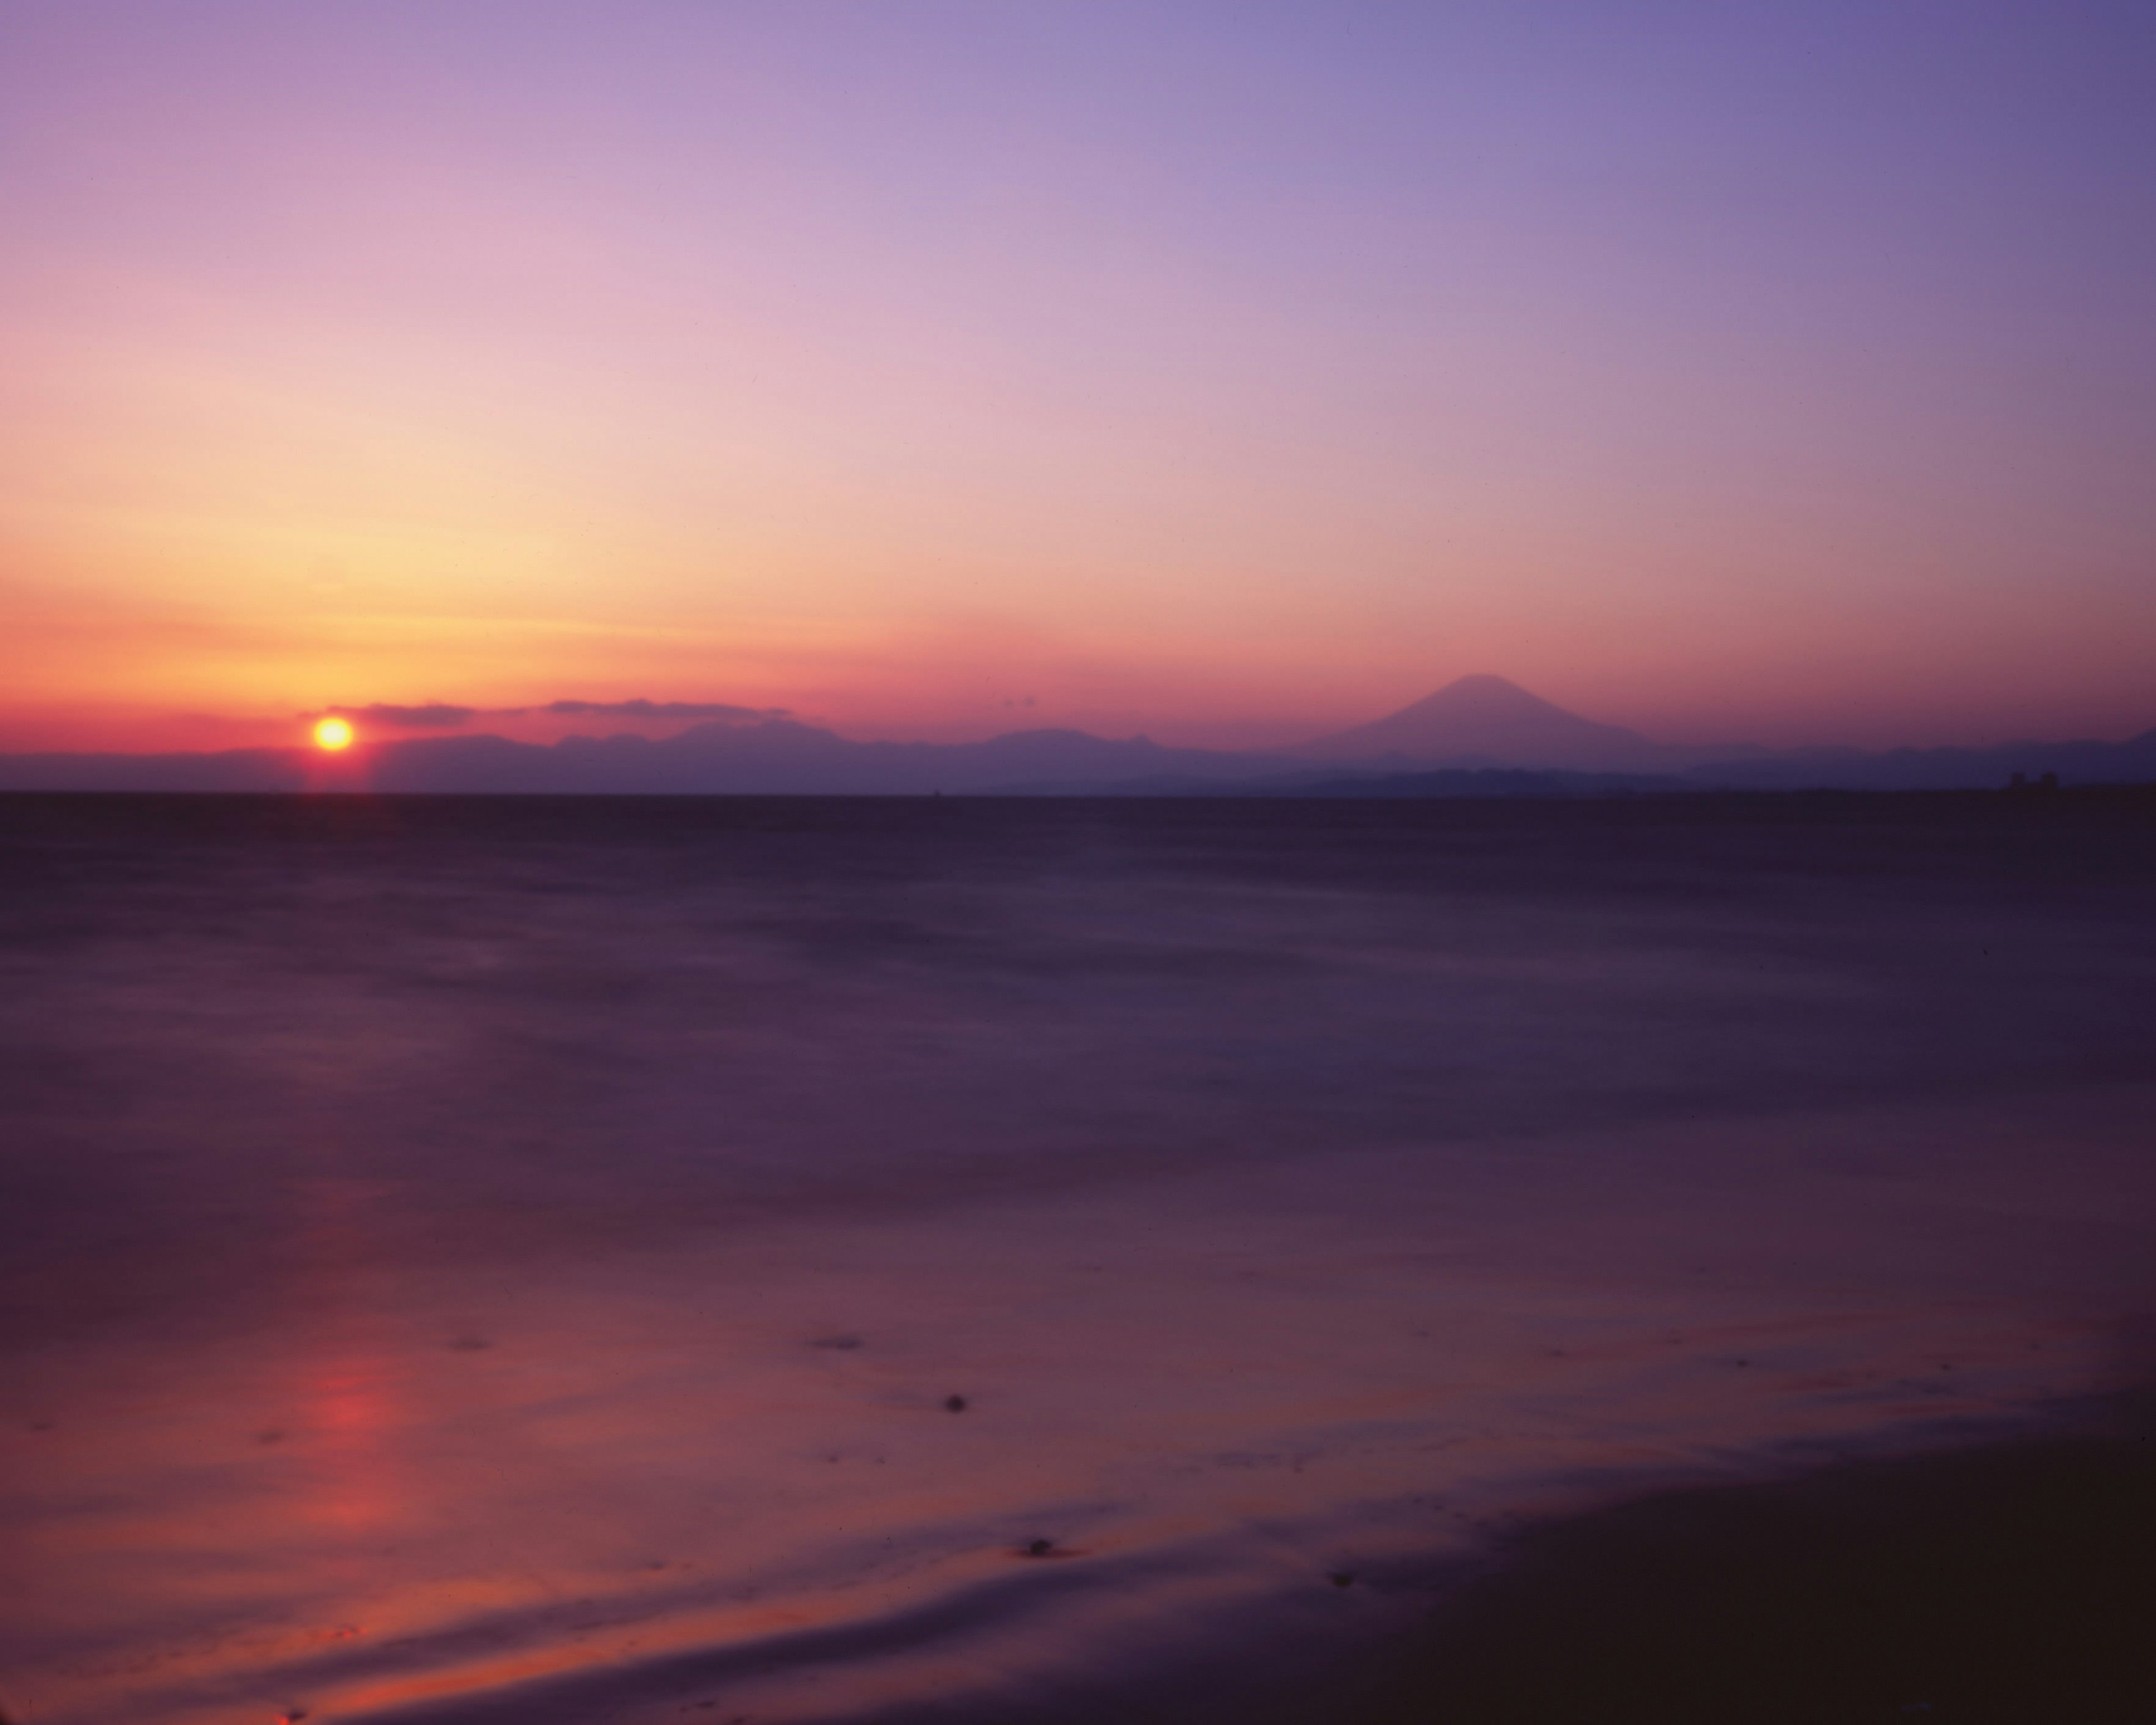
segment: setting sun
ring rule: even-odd
[[[314,741],[321,748],[332,752],[343,750],[352,743],[355,733],[347,721],[336,717],[327,717],[317,722],[313,730]]]

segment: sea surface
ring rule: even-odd
[[[1564,803],[742,798],[0,797],[0,1711],[16,1725],[931,1721],[1353,1719],[1357,1672],[1527,1527],[1671,1484],[1787,1475],[1835,1459],[1979,1441],[2148,1377],[2156,1270],[2156,797],[1697,797]]]

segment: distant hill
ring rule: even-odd
[[[262,793],[300,791],[306,787],[309,750],[257,748],[217,752],[147,755],[108,753],[49,753],[0,755],[0,791]]]
[[[1959,789],[2004,788],[2015,773],[2034,782],[2050,773],[2068,785],[2156,783],[2156,730],[2118,743],[2092,739],[2054,742],[2025,741],[1982,748],[1894,749],[1887,751],[1810,750],[1703,765],[1684,775],[1696,786],[1763,789]]]
[[[2013,773],[2073,784],[2156,783],[2156,730],[2125,742],[2022,742],[1983,749],[1769,751],[1671,747],[1569,713],[1498,676],[1469,676],[1391,716],[1271,756],[1160,747],[1142,736],[1113,741],[1070,730],[1021,731],[975,743],[861,742],[786,718],[703,722],[669,737],[577,736],[541,746],[485,734],[426,737],[376,744],[330,764],[313,749],[254,749],[166,755],[74,754],[0,755],[0,790],[280,792],[301,790],[331,765],[339,785],[388,792],[860,795],[947,793],[1353,797],[1569,796],[1722,788],[1773,790],[2003,788]]]
[[[1403,773],[1363,773],[1344,777],[1331,773],[1306,773],[1286,778],[1270,778],[1208,788],[1203,794],[1227,797],[1291,796],[1330,799],[1560,798],[1679,793],[1699,788],[1683,779],[1667,776],[1511,768],[1442,768]]]
[[[1477,675],[1462,677],[1409,706],[1374,721],[1312,740],[1286,752],[1297,758],[1312,761],[1618,772],[1666,770],[1678,752],[1627,729],[1588,720],[1552,704],[1500,675]]]
[[[656,741],[634,735],[567,738],[551,747],[511,742],[496,737],[436,738],[382,748],[373,783],[383,790],[461,791],[504,789],[712,793],[903,794],[978,793],[1017,783],[1174,773],[1209,782],[1253,775],[1284,764],[1270,757],[1163,747],[1142,737],[1116,742],[1070,730],[1036,730],[964,744],[854,741],[792,720],[773,719],[754,724],[710,723]]]
[[[569,737],[552,745],[526,744],[490,734],[429,737],[382,743],[336,762],[338,781],[383,792],[645,793],[904,794],[977,793],[1022,786],[1052,788],[1070,782],[1172,777],[1206,784],[1284,770],[1293,764],[1279,757],[1163,747],[1142,737],[1115,742],[1065,729],[1016,732],[976,743],[860,742],[787,719],[750,724],[710,722],[656,741],[634,734]],[[0,756],[0,790],[290,791],[303,788],[321,759],[311,748],[157,755],[64,754]]]

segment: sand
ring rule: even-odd
[[[2147,1395],[2058,1412],[2065,1430],[2048,1438],[1827,1470],[1789,1482],[1656,1496],[1537,1531],[1491,1574],[1462,1587],[1339,1716],[1376,1722],[1469,1719],[1483,1725],[1546,1725],[1579,1719],[1812,1725],[1820,1722],[1979,1725],[2037,1720],[2135,1721],[2156,1712],[2156,1403]],[[1361,1673],[1344,1671],[1337,1681],[1351,1693]]]

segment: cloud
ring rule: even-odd
[[[480,711],[466,706],[436,702],[417,706],[375,704],[362,707],[332,706],[318,714],[303,714],[303,718],[336,716],[367,724],[397,728],[443,728],[460,726]]]
[[[516,718],[538,714],[576,717],[584,716],[644,721],[717,721],[733,722],[789,716],[789,709],[755,708],[726,703],[662,701],[638,698],[611,702],[561,699],[539,706],[480,709],[442,702],[409,706],[380,703],[362,706],[336,706],[299,716],[309,721],[334,715],[370,726],[395,729],[439,729],[460,727],[475,718]]]
[[[667,720],[716,720],[732,721],[788,716],[788,708],[758,709],[723,703],[656,702],[640,698],[615,702],[597,702],[568,700],[557,701],[536,710],[554,715]],[[499,710],[504,716],[531,711],[525,709]]]

